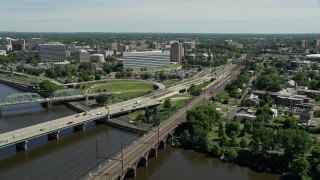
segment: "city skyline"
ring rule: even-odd
[[[37,32],[156,32],[173,33],[177,32],[186,33],[319,33],[320,25],[318,22],[320,18],[320,0],[310,0],[304,2],[300,0],[271,0],[266,2],[261,0],[243,0],[239,1],[231,0],[227,2],[215,0],[201,0],[196,2],[189,0],[182,1],[180,0],[164,0],[160,2],[152,2],[145,0],[130,1],[126,0],[111,1],[95,0],[90,1],[78,0],[62,1],[64,0],[55,0],[53,4],[50,0],[32,0],[25,2],[21,0],[11,1],[13,0],[1,0],[0,13],[1,17],[7,17],[0,20],[0,31]]]

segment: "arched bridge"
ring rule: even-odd
[[[62,90],[55,91],[49,98],[45,98],[36,93],[17,93],[11,94],[3,98],[3,99],[0,103],[0,107],[15,105],[24,104],[38,103],[51,102],[58,101],[71,100],[78,99],[86,97],[86,95],[80,91],[75,89],[60,89]]]

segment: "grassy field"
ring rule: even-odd
[[[109,97],[109,102],[105,105],[111,105],[113,100],[116,103],[126,101],[130,99],[132,99],[145,95],[149,93],[149,91],[145,90],[137,92],[132,92],[120,94],[116,94],[112,95]],[[86,100],[85,103],[88,104],[93,105],[97,107],[99,106],[97,105],[95,100],[93,99],[91,100]]]
[[[166,80],[168,81],[160,82],[164,85],[166,86],[164,87],[169,87],[174,85],[178,83],[179,82],[181,81],[179,80]]]
[[[207,135],[209,141],[218,141],[219,139],[218,134],[219,130],[219,126],[213,126],[211,130]],[[245,139],[249,144],[250,140],[251,142],[252,136],[253,135],[246,133],[246,135],[242,137],[238,136],[237,138],[236,136],[236,140],[238,143],[242,140],[240,139]],[[230,138],[227,139],[230,140]]]
[[[153,84],[148,83],[144,82],[118,82],[116,83],[109,83],[102,85],[98,85],[91,90],[91,92],[96,92],[105,90],[108,91],[118,91],[135,90],[140,90],[138,89],[145,90],[150,90],[153,88]]]
[[[143,114],[146,112],[144,110],[141,110],[131,113],[128,115],[126,116],[133,120],[135,120],[139,114]]]
[[[126,79],[122,80],[116,79],[118,80],[101,80],[93,82],[83,82],[79,84],[80,86],[80,88],[79,88],[82,92],[86,92],[91,86],[97,85],[97,86],[105,84],[114,83],[144,83],[147,81],[139,80],[134,80]]]
[[[125,94],[115,94],[111,96],[111,99],[116,101],[114,102],[120,102],[125,101],[131,99],[137,98],[138,97],[143,96],[149,93],[151,93],[147,90],[143,91],[137,92],[123,93]]]

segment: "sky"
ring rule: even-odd
[[[320,0],[159,0],[68,0],[0,0],[0,31],[33,32],[149,32],[194,33],[320,33]]]

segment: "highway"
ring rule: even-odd
[[[109,109],[109,115],[113,115],[130,111],[160,104],[160,102],[155,100],[151,98],[143,97],[138,98],[119,103],[108,106],[108,108],[103,107],[92,110],[85,115],[82,113],[61,118],[52,121],[39,124],[8,132],[0,134],[0,148],[4,147],[21,142],[26,141],[33,138],[56,132],[63,129],[72,127],[74,126],[83,124],[87,122],[107,117]],[[141,101],[141,104],[136,104],[137,100]]]
[[[158,143],[158,131],[155,129],[139,139],[139,141],[128,146],[124,149],[123,154],[123,162],[124,166],[122,171],[122,165],[121,160],[120,162],[122,156],[120,152],[111,160],[101,167],[95,172],[90,173],[88,179],[118,179],[119,176],[124,176],[120,173],[128,171],[126,170],[134,165],[140,158],[144,156],[150,151],[151,147],[155,147]],[[189,103],[186,108],[181,109],[176,113],[159,126],[159,134],[160,140],[167,136],[168,132],[170,132],[178,126],[181,122],[185,121],[186,111],[195,107],[201,104],[204,104],[214,95],[205,89],[209,89],[214,88],[218,89],[224,85],[231,80],[233,76],[237,75],[237,71],[230,71],[233,69],[229,69],[218,75],[216,80],[205,88],[203,93],[198,97]],[[201,78],[200,81],[204,81]]]

